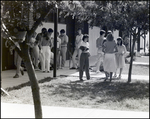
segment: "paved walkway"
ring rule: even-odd
[[[76,108],[60,107],[46,106],[42,106],[43,118],[149,118],[149,112],[145,112],[127,111],[113,110],[95,109]],[[34,107],[33,105],[17,104],[5,103],[1,103],[1,118],[35,118],[34,113]]]
[[[15,74],[15,70],[5,70],[7,71],[2,71],[1,75],[2,73],[1,87],[5,89],[9,87],[12,87],[17,86],[24,83],[28,82],[29,80],[27,73],[25,72],[24,76],[20,76],[19,78],[13,78],[13,77]],[[66,67],[63,69],[61,69],[57,70],[57,77],[62,76],[79,76],[79,73],[75,70],[69,70],[69,61],[66,62]],[[137,57],[137,61],[133,62],[134,65],[147,65],[149,66],[148,60],[149,61],[148,57],[144,57]],[[53,77],[53,71],[52,71],[49,73],[43,73],[40,71],[35,71],[37,76],[38,81],[39,80],[43,79],[47,77]],[[149,80],[149,76],[136,75],[132,75],[132,79],[143,80]],[[104,73],[99,73],[97,74],[93,72],[90,72],[91,76],[92,77],[97,78],[101,78],[105,77]],[[90,66],[93,66],[94,65],[96,60],[96,56],[92,56],[91,58],[90,56]],[[122,78],[125,79],[129,78],[128,77],[128,75],[126,74],[122,74]],[[141,58],[142,58],[143,61],[146,61],[141,63]],[[85,78],[85,73],[84,76]]]

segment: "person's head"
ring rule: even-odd
[[[61,35],[64,35],[65,34],[65,30],[63,29],[61,29],[60,32]]]
[[[89,42],[89,35],[88,34],[84,34],[83,39],[82,37],[83,42]]]
[[[48,34],[51,35],[53,33],[53,29],[49,28],[48,30]]]
[[[77,32],[78,32],[79,35],[83,34],[82,33],[82,29],[80,27]]]
[[[111,33],[107,35],[107,40],[109,41],[113,41],[114,39],[114,37]]]
[[[47,29],[46,28],[42,28],[41,33],[42,31],[43,36],[46,36],[47,34]]]
[[[35,31],[32,36],[34,39],[36,37],[37,33]]]
[[[118,46],[122,46],[123,40],[121,37],[118,37],[117,40],[117,44]]]
[[[104,36],[103,37],[105,36],[105,31],[104,30],[100,30],[100,36]]]
[[[111,34],[113,32],[110,30],[108,30],[107,35]]]

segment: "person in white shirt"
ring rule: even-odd
[[[77,68],[76,65],[76,57],[78,54],[78,68],[79,66],[80,62],[79,64],[80,60],[81,50],[79,49],[82,41],[83,36],[82,31],[81,29],[78,29],[78,35],[76,36],[75,43],[75,48],[72,58],[72,65],[73,63],[72,68],[69,69],[76,69]]]
[[[59,37],[59,32],[57,32],[57,69],[61,68],[60,67],[60,57],[61,45],[61,39]]]
[[[65,33],[65,31],[66,30],[62,29],[60,31],[60,36],[59,37],[61,40],[61,53],[60,53],[62,57],[61,60],[61,68],[64,68],[66,60],[67,47],[68,43],[68,37]]]
[[[89,41],[88,43],[89,39],[89,36],[86,34],[85,34],[82,39],[83,41],[80,46],[80,48],[82,51],[80,58],[80,61],[79,74],[80,81],[83,81],[82,76],[83,78],[83,71],[85,71],[87,79],[88,81],[90,79],[89,66],[89,55],[90,57],[89,48]]]
[[[100,31],[100,36],[96,41],[96,45],[98,50],[97,51],[97,55],[98,57],[96,62],[96,66],[93,70],[94,72],[99,73],[100,71],[99,72],[100,66],[101,65],[103,61],[103,57],[104,53],[102,51],[102,47],[104,39],[105,33],[105,31],[103,30]]]

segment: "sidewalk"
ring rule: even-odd
[[[61,107],[46,106],[42,106],[43,119],[44,118],[149,118],[149,112],[145,112],[127,111],[112,110],[96,109],[75,108]],[[17,104],[5,103],[1,103],[1,118],[35,118],[34,113],[34,107],[33,105]]]
[[[145,80],[149,81],[149,76],[141,75],[133,75],[130,77],[134,80]],[[103,78],[105,77],[105,74],[100,72],[101,73],[91,72],[90,73],[90,77],[93,78],[100,78],[98,79]],[[127,80],[128,79],[128,75],[126,74],[122,74],[122,78],[123,80]],[[77,72],[72,74],[71,74],[68,76],[79,77],[79,73]],[[86,78],[85,71],[83,77]],[[118,75],[118,74],[117,73],[117,75]]]

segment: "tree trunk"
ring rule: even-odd
[[[133,62],[134,50],[136,40],[136,36],[133,36],[133,41],[131,53],[130,52],[131,56],[130,63],[128,75],[128,83],[132,82],[131,81],[132,69]]]
[[[31,60],[28,54],[27,59],[25,62],[25,64],[27,71],[31,84],[32,93],[33,97],[34,105],[35,114],[35,118],[42,118],[42,110],[40,96],[39,88],[37,80],[37,76],[36,76],[32,63],[31,65]]]
[[[31,85],[32,92],[34,105],[35,114],[35,118],[42,118],[42,110],[40,96],[39,88],[37,80],[37,77],[35,73],[33,65],[31,61],[31,58],[29,52],[29,51],[28,47],[25,43],[21,45],[21,50],[23,54],[22,58],[23,58],[27,71]]]

